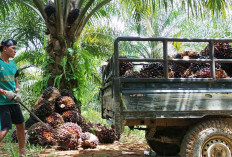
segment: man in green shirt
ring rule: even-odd
[[[24,117],[23,117],[21,109],[19,105],[16,101],[14,101],[15,97],[17,97],[17,93],[20,91],[17,76],[18,76],[18,72],[15,61],[9,60],[9,58],[15,57],[16,52],[16,48],[17,42],[14,40],[10,39],[6,39],[1,42],[0,49],[1,53],[0,60],[0,142],[6,135],[8,131],[8,130],[12,129],[12,123],[16,125],[16,129],[18,142],[19,146],[19,156],[22,156],[21,157],[25,155],[25,134]]]

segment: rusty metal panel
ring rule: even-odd
[[[232,111],[228,110],[205,110],[181,111],[163,111],[158,110],[154,111],[122,111],[121,114],[125,120],[130,119],[151,119],[158,119],[171,118],[169,119],[176,118],[182,119],[185,118],[194,118],[194,119],[198,118],[202,118],[207,116],[220,117],[232,117]]]
[[[123,111],[191,111],[196,110],[194,111],[207,110],[232,110],[232,93],[226,94],[228,93],[202,93],[186,92],[184,93],[176,91],[171,92],[173,93],[166,93],[144,94],[138,94],[126,93],[122,95],[123,103]]]
[[[102,96],[102,117],[105,118],[111,118],[113,116],[113,112],[111,111],[113,111],[113,107],[112,94],[112,89],[110,85],[109,87],[104,89],[104,92]]]
[[[181,80],[177,81],[171,81],[149,82],[143,81],[139,82],[127,82],[122,80],[121,89],[121,94],[123,109],[122,111],[125,119],[128,118],[171,118],[175,117],[184,118],[200,118],[209,115],[225,115],[230,116],[232,113],[228,112],[222,112],[228,110],[232,110],[232,83],[226,80],[224,81],[198,81],[182,82]]]

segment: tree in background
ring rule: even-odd
[[[53,2],[48,2],[41,0],[2,0],[0,11],[3,13],[0,16],[2,20],[9,11],[13,11],[11,7],[17,3],[17,7],[26,6],[30,8],[40,16],[40,21],[38,22],[44,29],[46,26],[46,32],[48,36],[48,41],[46,41],[46,54],[43,59],[44,71],[44,87],[51,85],[59,86],[61,88],[75,89],[74,91],[78,97],[80,93],[79,89],[84,87],[86,85],[79,83],[85,79],[86,73],[91,73],[91,68],[90,67],[92,59],[90,53],[82,49],[82,46],[80,42],[84,28],[86,27],[91,18],[96,15],[99,17],[100,15],[107,16],[107,13],[100,9],[107,6],[104,6],[112,0],[64,0],[56,0]],[[174,6],[180,3],[182,7],[194,14],[201,14],[205,7],[213,12],[224,13],[224,9],[226,6],[226,1],[223,0],[215,2],[215,0],[203,1],[205,0],[190,0],[186,2],[185,0],[161,0],[157,1],[153,0],[149,0],[145,1],[141,0],[128,0],[122,1],[129,5],[126,7],[131,10],[131,16],[135,18],[137,21],[141,21],[143,15],[157,8],[157,4],[166,8],[170,5]],[[141,27],[137,27],[139,33]],[[35,43],[37,41],[32,39]],[[94,40],[95,38],[90,38]]]
[[[175,0],[171,1],[147,1],[147,3],[143,3],[143,1],[139,1],[131,0],[125,1],[121,0],[124,10],[123,10],[126,21],[126,29],[129,35],[145,37],[191,37],[199,38],[218,37],[228,37],[230,25],[224,23],[229,22],[230,16],[230,4],[226,1],[221,0],[217,1],[203,1],[199,0],[193,1],[181,1]],[[162,42],[134,42],[129,44],[126,42],[122,42],[120,50],[122,51],[121,53],[128,55],[128,54],[137,56],[145,58],[162,58]],[[183,44],[175,42],[173,44],[169,43],[169,48],[170,56],[180,50],[186,49],[187,43]],[[191,47],[202,48],[202,46],[196,45]],[[222,31],[219,33],[220,29]],[[222,35],[224,32],[224,36]]]

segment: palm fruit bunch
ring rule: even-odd
[[[45,100],[44,99],[40,101],[35,107],[32,111],[33,111],[35,115],[36,115],[42,120],[46,119],[45,118],[53,113],[55,109],[55,107],[54,103],[50,102],[51,101]]]
[[[184,78],[210,78],[211,76],[210,68],[210,64],[208,63],[190,63],[190,65],[188,69],[186,70],[182,76]],[[228,76],[224,70],[223,69],[222,71],[221,64],[216,63],[215,67],[216,73],[216,78],[224,78],[228,77]],[[209,56],[201,56],[200,59],[209,59]]]
[[[49,146],[53,145],[55,141],[54,140],[54,132],[52,127],[47,124],[47,125],[42,124],[41,122],[36,122],[38,123],[33,124],[29,129],[27,133],[29,137],[28,140],[31,144],[36,144],[34,145],[38,144],[42,146]]]
[[[191,73],[188,69],[190,65],[190,63],[179,63],[175,62],[177,63],[171,63],[170,66],[171,70],[172,68],[173,75],[169,75],[170,78],[174,77],[175,78],[179,78],[186,77],[191,74],[188,73]],[[185,52],[175,54],[172,58],[177,59],[196,59],[200,58],[200,56],[197,52],[191,51],[183,51]]]
[[[58,97],[62,96],[61,95],[58,89],[54,87],[50,86],[47,88],[46,88],[40,96],[35,103],[35,106],[39,104],[38,103],[42,100],[46,100],[54,103]]]
[[[128,78],[139,78],[140,74],[138,71],[135,71],[129,70],[125,72],[124,76]]]
[[[57,98],[56,105],[56,110],[60,113],[62,113],[66,111],[75,109],[76,105],[74,101],[71,97],[67,96],[59,96],[61,97]]]
[[[78,111],[74,110],[71,110],[63,112],[62,116],[65,122],[70,122],[78,124],[82,129],[82,132],[93,132],[92,130],[92,126],[90,126],[88,122],[85,119]]]
[[[53,128],[57,128],[64,123],[64,120],[62,116],[58,113],[55,112],[53,113],[49,116],[46,118],[45,117],[45,122],[52,126]]]
[[[82,131],[81,127],[76,124],[71,122],[68,122],[63,124],[56,130],[55,137],[55,138],[59,147],[59,149],[67,150],[74,149],[78,149],[79,144],[80,146],[81,141],[80,136],[81,138]]]
[[[11,134],[12,142],[18,143],[16,142],[18,142],[17,138],[16,129],[14,129]]]
[[[209,68],[210,66],[210,64],[208,63],[190,63],[190,65],[186,71],[180,76],[183,78],[196,78],[200,70],[204,68]],[[200,56],[199,59],[209,59],[209,56]]]
[[[215,51],[214,54],[215,52],[215,57],[219,59],[232,59],[232,46],[228,43],[224,43],[218,42],[220,43],[215,43],[214,46]],[[231,68],[232,64],[230,63],[221,63],[221,67],[228,75],[228,76],[232,77],[232,70]]]
[[[60,95],[63,96],[67,96],[71,97],[74,101],[75,103],[77,101],[73,94],[73,92],[67,89],[64,89],[60,90]]]
[[[121,76],[125,75],[126,71],[133,71],[133,64],[130,62],[121,62],[119,63],[120,71],[119,69],[120,73],[120,77]],[[128,57],[122,56],[118,57],[121,58],[126,58]]]
[[[88,132],[84,132],[86,133],[82,133],[81,137],[82,143],[81,141],[81,145],[84,149],[89,148],[96,148],[99,142],[98,138],[93,134]]]
[[[59,127],[59,129],[63,129],[69,132],[78,138],[80,138],[81,134],[82,134],[82,130],[80,126],[75,123],[69,122],[67,122],[63,124]]]
[[[77,109],[80,114],[81,111],[80,106],[77,105],[78,103],[78,101],[74,96],[73,92],[67,89],[64,89],[60,90],[61,97],[62,96],[67,96],[71,97],[74,101],[77,106],[77,107],[76,111]]]
[[[30,115],[29,120],[28,118],[25,122],[25,129],[27,130],[34,124],[38,122],[34,117]]]
[[[232,59],[232,47],[229,43],[225,42],[215,42],[214,45],[214,54],[216,58],[221,59]],[[231,68],[232,64],[230,63],[221,63],[221,67],[228,75],[229,76],[231,77],[232,75],[232,70]],[[201,51],[201,54],[204,55],[209,55],[210,51],[209,46],[208,44],[205,49]]]
[[[76,110],[68,110],[70,111],[66,111],[62,113],[62,116],[65,122],[71,122],[79,124],[83,123],[82,122],[82,117],[78,111]]]
[[[68,17],[68,19],[67,20],[69,25],[72,25],[78,17],[80,13],[80,9],[76,9],[78,8],[74,9],[73,10],[69,12]]]
[[[115,130],[106,126],[105,126],[101,124],[95,124],[93,128],[95,132],[97,137],[98,137],[100,143],[112,143],[116,140],[117,136]]]
[[[93,132],[92,125],[86,121],[84,117],[81,115],[80,110],[77,109],[72,92],[67,90],[63,90],[62,89],[60,93],[56,88],[52,87],[48,87],[48,88],[44,90],[35,106],[32,110],[39,118],[47,124],[49,129],[45,126],[40,123],[38,123],[36,119],[32,116],[26,121],[26,128],[28,129],[29,141],[32,144],[38,144],[42,146],[53,145],[54,141],[58,143],[58,148],[67,150],[70,149],[77,149],[81,144],[81,136],[82,132]],[[95,148],[98,142],[91,142],[91,139],[95,138],[88,139],[86,138],[85,144],[83,142],[83,146],[85,145],[85,148]],[[87,145],[89,141],[89,146]]]
[[[140,72],[140,77],[145,78],[163,78],[164,76],[164,69],[163,64],[159,63],[151,63],[153,64],[143,65],[143,66]]]
[[[57,98],[61,96],[60,93],[60,91],[56,88],[51,86],[47,88],[43,91],[42,96],[42,98],[45,100],[47,100],[51,102],[55,102]]]
[[[56,8],[52,5],[51,4],[47,5],[44,9],[45,12],[48,17],[49,17],[54,13],[56,12]]]
[[[211,72],[210,68],[205,68],[201,69],[197,74],[199,74],[195,77],[202,78],[210,78],[211,76]],[[216,77],[217,78],[224,78],[228,77],[225,71],[220,68],[221,69],[216,69],[216,75],[215,73]]]
[[[173,75],[171,75],[175,78],[182,78],[182,74],[186,73],[185,72],[188,68],[188,66],[184,65],[188,63],[172,63],[170,66],[173,72]]]
[[[93,129],[92,128],[82,115],[80,115],[81,119],[81,123],[80,124],[76,123],[79,125],[80,125],[81,129],[82,127],[82,132],[89,132],[93,133]]]
[[[224,71],[226,70],[224,70],[220,68],[221,69],[216,69],[216,75],[215,73],[216,77],[217,78],[227,78],[228,76],[226,72]]]
[[[232,46],[227,42],[215,42],[214,45],[214,53],[216,58],[221,59],[227,59],[232,58]],[[205,49],[202,50],[201,53],[202,56],[205,56],[210,54],[210,49],[208,44],[205,48]]]
[[[200,56],[197,52],[193,51],[183,51],[183,52],[178,54],[178,57],[180,55],[182,59],[196,59],[200,58]]]

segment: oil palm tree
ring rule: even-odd
[[[62,74],[64,70],[62,63],[64,60],[69,61],[73,60],[76,57],[77,53],[68,53],[68,48],[73,47],[74,42],[79,40],[83,31],[83,30],[90,19],[98,10],[98,15],[102,14],[99,10],[104,6],[112,0],[56,0],[48,2],[44,0],[1,0],[2,8],[1,6],[0,10],[2,14],[0,16],[3,20],[8,13],[7,12],[12,11],[12,5],[14,8],[16,3],[18,8],[18,6],[26,6],[28,7],[39,15],[41,19],[41,23],[42,23],[47,27],[48,41],[46,51],[48,54],[47,74],[50,73],[50,77],[47,85],[53,85],[56,78],[59,76],[61,80],[60,83],[61,83],[60,87],[62,88],[66,87],[67,88],[77,87],[78,83],[75,79],[71,79],[67,82]],[[137,0],[120,0],[126,3],[131,11],[131,16],[135,18],[137,21],[141,20],[142,16],[156,9],[157,5],[156,2],[160,4],[157,6],[163,6],[167,9],[169,5],[176,6],[174,5],[179,4],[189,12],[187,13],[200,14],[203,12],[204,8],[207,8],[213,12],[220,13],[225,13],[224,10],[228,1],[222,0],[218,1],[212,0],[204,1],[206,0],[187,0],[189,1],[181,0]],[[72,72],[72,68],[69,63],[65,68],[65,72]],[[138,31],[140,31],[140,27],[138,27]]]
[[[175,37],[180,35],[180,31],[183,31],[181,27],[187,21],[191,21],[190,18],[198,18],[199,21],[211,15],[213,20],[217,16],[225,19],[225,15],[230,16],[228,9],[230,9],[228,1],[204,1],[199,0],[195,1],[181,1],[177,0],[169,1],[145,1],[148,3],[143,3],[143,1],[139,1],[131,0],[125,1],[121,0],[121,2],[125,7],[122,8],[130,8],[123,11],[128,13],[124,15],[130,15],[124,18],[131,20],[128,20],[126,28],[128,28],[130,34],[135,34],[139,36],[150,37]],[[129,48],[129,51],[136,51],[138,55],[147,58],[160,58],[162,54],[162,43],[156,42],[149,42],[145,43],[135,42],[130,47],[127,43],[123,45],[124,49]],[[172,53],[176,53],[176,51],[172,44],[170,44]],[[201,19],[195,16],[200,15]]]

